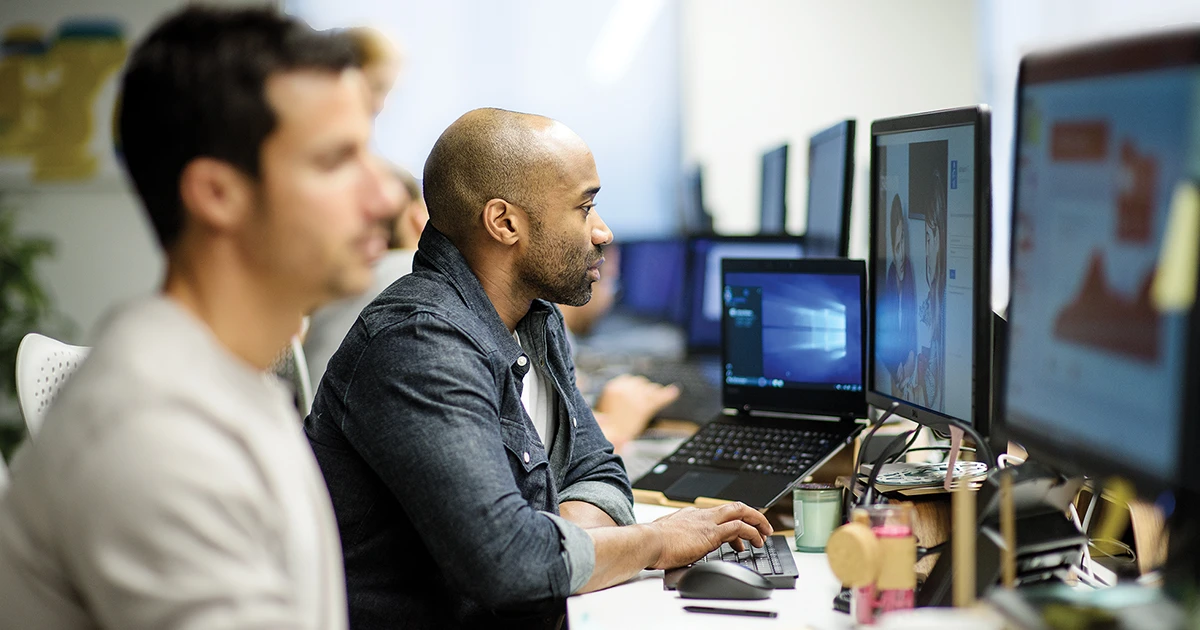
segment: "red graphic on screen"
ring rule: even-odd
[[[1051,128],[1050,149],[1051,159],[1056,162],[1103,162],[1107,157],[1110,128],[1108,122],[1103,120],[1092,120],[1088,121],[1068,121],[1055,123]]]
[[[1158,164],[1156,159],[1148,154],[1140,154],[1134,144],[1126,139],[1122,144],[1120,153],[1121,167],[1120,181],[1117,199],[1117,237],[1119,241],[1138,244],[1148,244],[1152,236],[1153,213],[1155,205],[1155,185],[1158,173]]]
[[[1159,318],[1150,301],[1150,289],[1153,278],[1153,270],[1147,273],[1135,298],[1131,300],[1113,291],[1109,285],[1104,270],[1104,257],[1100,251],[1095,251],[1091,257],[1080,292],[1057,316],[1054,325],[1054,336],[1065,341],[1125,355],[1149,362],[1159,359]]]

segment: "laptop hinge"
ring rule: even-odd
[[[741,411],[743,414],[752,417],[758,417],[788,419],[801,420],[809,420],[829,422],[838,422],[842,420],[841,417],[832,415],[810,414],[764,410],[751,409]],[[738,410],[733,409],[734,415],[737,415]]]

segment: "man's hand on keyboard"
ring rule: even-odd
[[[772,533],[773,529],[761,513],[740,502],[736,502],[708,509],[685,508],[654,521],[651,526],[658,530],[662,541],[662,551],[658,559],[650,568],[663,569],[685,566],[700,559],[727,541],[736,551],[744,551],[743,539],[760,548],[765,538]]]

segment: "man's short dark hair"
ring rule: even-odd
[[[185,215],[179,190],[180,178],[186,165],[200,156],[224,160],[255,180],[260,174],[260,147],[277,125],[277,117],[267,100],[265,85],[271,75],[282,72],[311,69],[338,73],[354,64],[354,50],[345,36],[319,33],[300,21],[268,8],[225,9],[192,5],[163,20],[132,52],[123,78],[119,130],[125,166],[141,198],[162,247],[170,249],[183,231]]]

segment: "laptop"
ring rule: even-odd
[[[755,508],[767,508],[852,441],[861,426],[856,420],[866,417],[865,383],[865,262],[856,259],[728,259],[721,261],[721,316],[722,412],[634,483],[634,489],[662,493],[668,499],[691,503],[700,498],[743,502]]]

